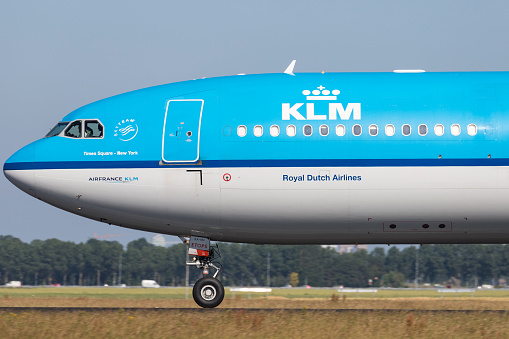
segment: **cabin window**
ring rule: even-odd
[[[59,122],[50,130],[45,137],[47,138],[59,135],[65,128],[69,123],[70,122]]]
[[[394,125],[390,124],[387,124],[385,128],[385,132],[387,136],[394,136],[395,132],[395,128]]]
[[[97,120],[86,120],[85,123],[85,138],[102,138],[103,136],[103,131],[104,129],[102,124]]]
[[[411,126],[407,124],[406,124],[402,126],[402,134],[405,136],[409,136],[411,133]]]
[[[422,124],[418,126],[418,131],[419,135],[423,136],[427,135],[428,130],[427,125],[423,124]]]
[[[66,130],[64,135],[67,137],[76,138],[81,138],[81,125],[82,125],[80,120],[79,120],[72,122]]]
[[[286,129],[286,132],[288,136],[292,137],[296,135],[296,127],[293,125],[288,125]]]
[[[270,128],[270,135],[274,137],[275,137],[279,136],[280,132],[280,129],[278,125],[272,125]]]
[[[320,135],[323,136],[327,136],[329,133],[329,129],[328,125],[321,125],[320,128]]]
[[[256,125],[254,128],[254,135],[257,137],[261,137],[263,134],[263,127],[260,125]]]
[[[453,136],[457,136],[461,133],[461,129],[459,124],[455,124],[451,125],[451,133]]]
[[[467,131],[470,136],[473,136],[477,134],[477,126],[474,124],[469,124],[467,127]]]
[[[372,136],[376,136],[378,133],[378,126],[373,124],[369,126],[369,134]]]
[[[344,125],[337,125],[336,128],[336,135],[339,136],[344,136],[346,132],[346,129]]]
[[[312,126],[310,125],[305,125],[303,128],[303,132],[305,136],[311,136],[313,131],[312,130]]]
[[[362,132],[362,128],[361,126],[357,124],[352,127],[352,131],[354,136],[360,136]]]
[[[436,135],[438,136],[442,136],[444,133],[444,126],[440,124],[436,124],[438,125],[435,125],[434,130]]]
[[[245,137],[247,134],[247,127],[243,125],[239,125],[241,126],[238,126],[237,131],[237,135],[240,137]]]

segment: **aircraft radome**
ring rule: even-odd
[[[384,73],[293,73],[293,63],[283,74],[242,75],[187,81],[143,89],[115,96],[82,107],[65,116],[46,136],[17,151],[4,163],[4,175],[15,185],[28,194],[57,207],[97,221],[135,229],[179,236],[186,241],[196,260],[189,264],[204,270],[204,277],[196,283],[193,292],[195,300],[203,307],[216,307],[224,295],[209,240],[265,244],[432,243],[506,243],[509,239],[509,72],[434,73],[419,71],[399,71]],[[214,276],[208,276],[208,268],[216,268]]]

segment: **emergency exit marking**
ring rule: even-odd
[[[231,175],[229,173],[225,173],[223,176],[224,181],[228,181],[227,182],[231,180]]]

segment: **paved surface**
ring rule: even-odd
[[[509,313],[509,310],[469,310],[417,309],[293,309],[285,308],[281,309],[275,308],[214,308],[210,309],[198,308],[133,308],[105,307],[0,307],[0,313],[8,312],[17,313],[34,311],[47,312],[116,312],[120,311],[153,312],[181,312],[185,313],[208,312],[224,312],[228,311],[233,312],[240,311],[252,313],[260,312],[278,312],[299,313],[306,312],[329,313],[358,313],[393,312],[406,313],[410,312],[419,313],[499,313]]]

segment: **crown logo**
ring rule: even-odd
[[[336,89],[332,90],[332,92],[324,87],[320,85],[317,89],[313,90],[314,91],[306,90],[302,91],[302,94],[306,96],[306,100],[313,100],[311,101],[320,100],[337,100],[337,95],[339,95],[340,91]]]

